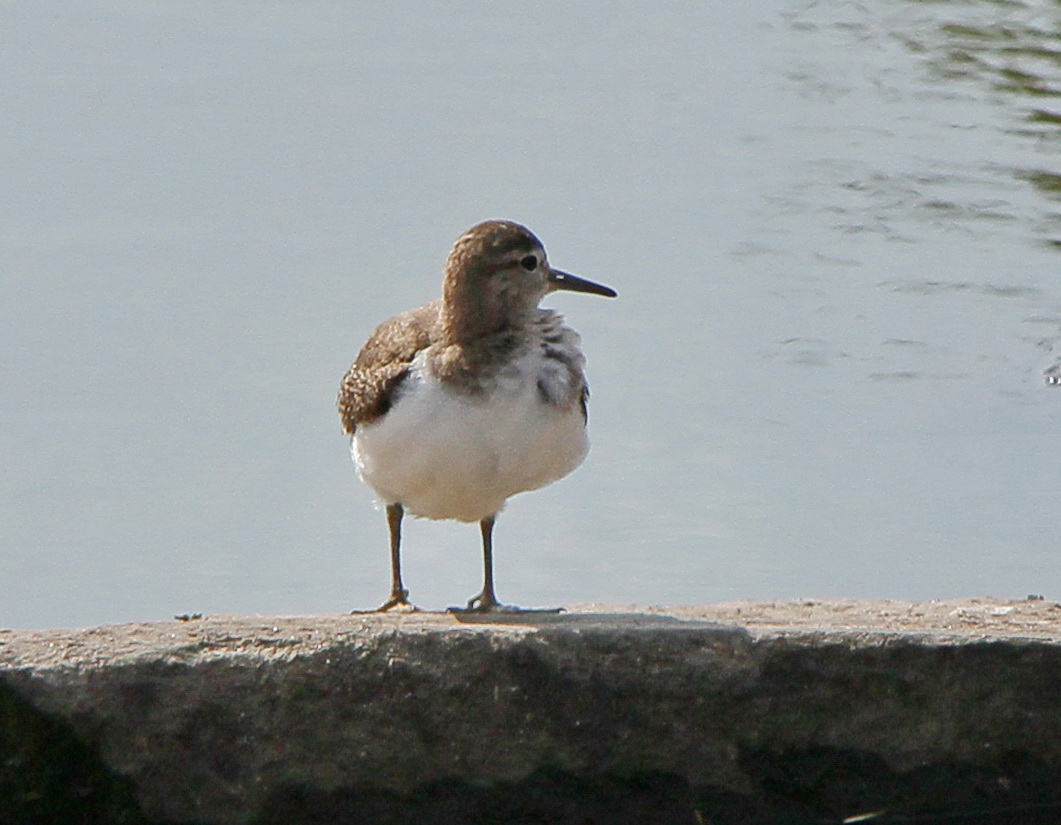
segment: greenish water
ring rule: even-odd
[[[6,470],[0,483],[0,625],[23,627],[169,618],[174,613],[317,613],[375,605],[387,591],[386,522],[353,472],[333,404],[338,381],[372,327],[394,312],[435,298],[448,245],[468,226],[490,216],[524,221],[544,240],[554,265],[618,288],[620,300],[550,299],[583,334],[590,367],[592,452],[581,471],[546,490],[512,500],[495,533],[499,597],[530,606],[584,602],[669,603],[827,596],[921,598],[976,595],[1060,597],[1056,508],[1061,302],[1061,64],[1061,6],[1043,2],[731,2],[700,6],[539,6],[518,10],[468,3],[357,8],[334,2],[197,6],[95,2],[0,9],[2,216],[0,223],[0,437]],[[413,521],[407,526],[406,581],[425,607],[463,603],[478,587],[478,536],[474,527]]]

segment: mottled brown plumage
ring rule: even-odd
[[[478,225],[457,240],[446,262],[442,300],[402,313],[381,324],[370,337],[341,383],[338,406],[345,431],[354,436],[358,425],[375,420],[390,410],[391,398],[418,352],[429,348],[427,360],[433,373],[460,393],[483,393],[499,367],[519,344],[524,327],[536,320],[538,299],[551,289],[549,284],[536,285],[524,279],[497,278],[500,263],[511,253],[528,253],[541,248],[540,240],[523,227],[506,221],[488,221]],[[585,410],[585,387],[576,395]],[[569,364],[581,383],[581,369]]]
[[[345,431],[353,437],[358,425],[373,421],[386,413],[390,409],[391,397],[397,385],[406,374],[417,353],[441,337],[441,324],[440,317],[442,302],[438,300],[427,305],[401,313],[380,325],[373,333],[344,377],[340,388],[338,407]]]

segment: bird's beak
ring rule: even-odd
[[[561,290],[594,294],[609,297],[617,297],[617,292],[609,287],[554,269],[550,268],[548,278],[548,292]]]

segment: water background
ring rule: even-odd
[[[548,489],[512,499],[495,532],[499,597],[525,606],[604,602],[658,604],[808,597],[929,599],[976,595],[1061,597],[1058,497],[1061,390],[1043,379],[1061,356],[1061,5],[1043,0],[557,4],[269,2],[145,3],[3,4],[0,36],[0,627],[74,626],[167,618],[179,613],[327,613],[377,605],[389,588],[385,518],[354,473],[333,403],[339,379],[373,327],[392,313],[435,299],[450,243],[479,219],[502,217],[524,222],[544,240],[554,265],[619,289],[619,301],[563,293],[548,298],[584,336],[592,387],[590,458],[576,474]],[[474,526],[407,520],[405,581],[425,608],[461,603],[479,589],[478,531]]]

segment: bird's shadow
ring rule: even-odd
[[[452,611],[447,614],[464,624],[490,624],[523,625],[538,627],[565,627],[575,629],[597,628],[602,629],[657,629],[681,627],[686,628],[695,627],[716,628],[725,627],[722,623],[703,620],[687,620],[668,615],[632,612],[602,613],[586,612],[568,613],[555,610],[511,610],[482,612],[468,611]]]

